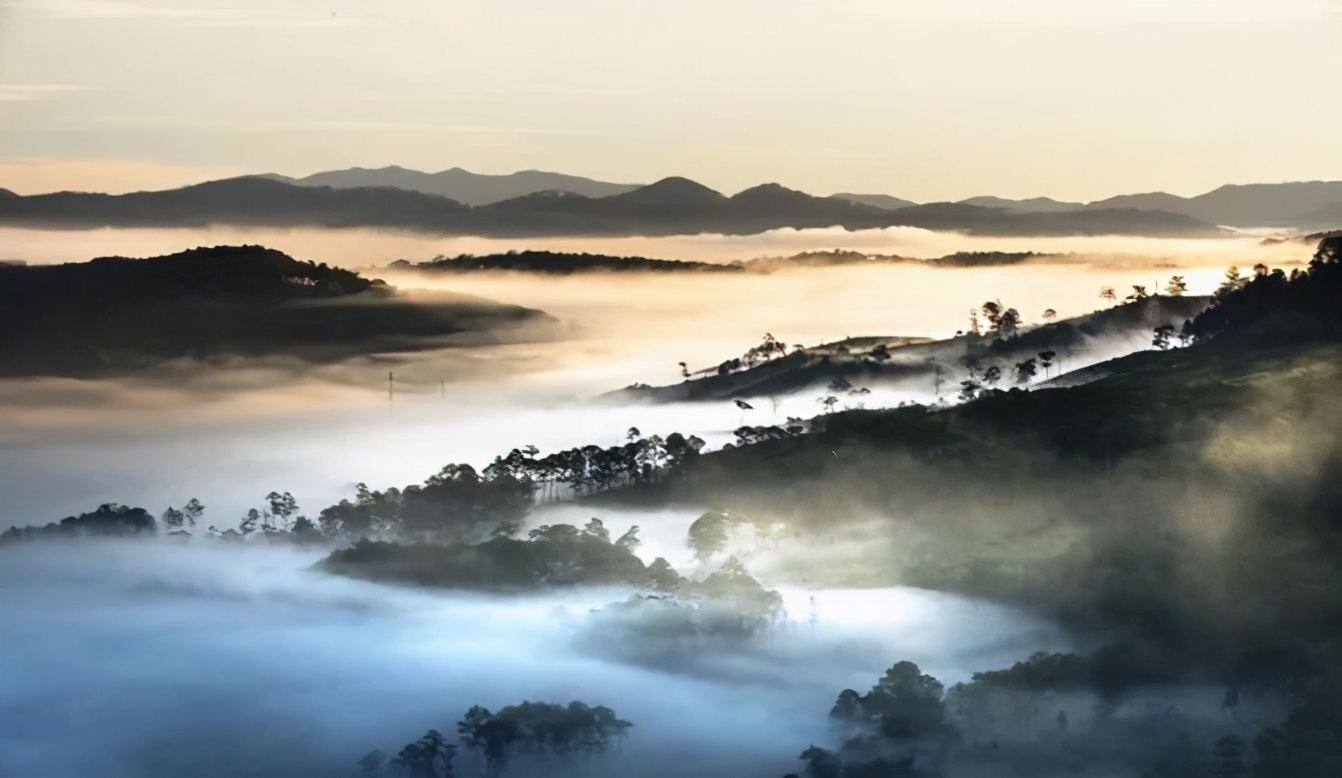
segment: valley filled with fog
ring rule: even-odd
[[[48,540],[0,545],[0,630],[5,680],[0,685],[0,774],[142,778],[257,776],[344,778],[361,775],[355,762],[375,747],[392,753],[430,727],[457,741],[457,721],[474,704],[495,710],[527,700],[607,706],[632,724],[612,749],[558,759],[523,750],[504,774],[767,778],[801,772],[797,756],[813,745],[808,774],[828,778],[825,760],[853,745],[837,727],[845,700],[910,661],[972,708],[977,673],[1074,652],[1101,651],[1126,623],[1089,623],[1082,607],[1038,596],[1060,572],[1037,561],[1056,552],[1068,574],[1119,547],[1108,528],[1068,523],[1126,500],[1152,500],[1189,517],[1184,539],[1208,537],[1203,512],[1214,490],[1178,489],[1149,450],[1105,437],[1102,452],[1041,453],[1068,434],[1011,448],[981,431],[967,433],[984,467],[903,458],[890,441],[861,430],[865,412],[893,413],[895,431],[962,405],[970,429],[975,408],[1032,402],[1030,419],[1047,418],[1049,397],[1108,375],[1100,363],[1193,342],[1192,318],[1227,287],[1226,265],[1303,268],[1314,247],[1245,237],[1209,240],[1126,238],[974,238],[902,228],[864,232],[793,230],[755,236],[509,241],[352,231],[215,229],[51,231],[0,228],[7,257],[38,266],[108,255],[151,256],[211,244],[259,244],[385,280],[412,306],[458,294],[544,312],[550,319],[462,336],[433,348],[321,361],[279,356],[176,360],[133,375],[0,378],[0,528],[39,526],[110,503],[158,511],[196,499],[206,507],[191,532],[145,538]],[[510,454],[525,470],[556,451],[651,449],[650,464],[601,484],[535,475],[521,517],[447,542],[542,544],[551,528],[566,527],[622,564],[670,573],[705,603],[721,571],[767,605],[743,633],[702,629],[686,640],[672,586],[649,591],[614,577],[592,584],[560,563],[579,585],[420,587],[423,571],[377,561],[391,542],[428,540],[369,515],[447,481],[453,462],[487,474]],[[1166,653],[1106,655],[1084,684],[1040,697],[979,732],[967,725],[963,740],[977,750],[948,775],[1076,775],[1061,761],[1040,772],[992,773],[975,766],[1002,746],[1030,765],[1037,734],[1125,721],[1094,775],[1138,776],[1116,756],[1173,710],[1201,738],[1226,729],[1249,734],[1279,722],[1289,705],[1267,694],[1229,711],[1218,684],[1195,672],[1149,675]],[[721,262],[840,248],[926,259],[963,251],[1047,252],[1024,262],[970,268],[908,263],[782,269],[772,273],[442,274],[385,267],[393,260],[530,248]],[[863,377],[767,393],[653,403],[616,390],[671,386],[751,371],[718,366],[761,345],[781,352],[861,367]],[[1333,418],[1318,408],[1277,451],[1283,462],[1327,446],[1309,437]],[[677,477],[673,432],[710,452],[741,454]],[[967,561],[938,559],[950,536],[993,523]],[[863,338],[910,344],[856,357],[826,344]],[[499,774],[464,744],[456,756],[461,775]],[[1242,460],[1208,445],[1190,459],[1249,469]],[[290,541],[296,513],[325,536]],[[1110,427],[1101,405],[1072,434]],[[1008,570],[1016,590],[1003,589],[983,559]],[[1011,371],[997,388],[979,357]],[[1201,557],[1178,570],[1196,579],[1210,563]],[[710,545],[702,540],[709,517],[725,517]],[[1009,307],[1020,318],[1007,332],[998,315]],[[1110,599],[1149,599],[1118,586]],[[370,539],[350,531],[358,510]],[[1051,332],[1073,333],[1054,350]]]
[[[1019,308],[1026,324],[1040,324],[1046,308],[1067,319],[1106,306],[1096,293],[1105,284],[1124,292],[1134,283],[1155,289],[1174,273],[1186,278],[1193,295],[1214,290],[1227,262],[1258,258],[1298,264],[1310,254],[1304,245],[1259,247],[1249,240],[1205,241],[1110,238],[986,239],[908,229],[881,230],[872,235],[816,230],[740,238],[543,239],[514,244],[467,238],[441,239],[317,230],[116,230],[48,232],[2,228],[8,253],[35,264],[110,255],[145,256],[216,243],[263,243],[305,259],[359,269],[438,252],[535,247],[725,261],[769,254],[840,247],[934,256],[960,250],[1078,251],[1077,255],[1017,265],[968,269],[900,266],[795,269],[764,276],[639,275],[635,278],[588,275],[545,279],[509,274],[447,276],[366,270],[412,296],[451,291],[538,309],[558,318],[559,326],[532,342],[474,345],[380,361],[354,360],[336,365],[294,365],[284,360],[250,360],[201,372],[183,364],[168,381],[32,379],[0,382],[0,490],[9,495],[0,523],[18,525],[49,520],[106,500],[158,506],[197,497],[228,515],[240,515],[270,489],[291,490],[304,505],[330,505],[361,481],[377,487],[419,481],[448,461],[482,465],[512,447],[534,445],[542,449],[621,441],[630,426],[655,434],[693,433],[720,447],[742,423],[769,424],[821,412],[816,392],[757,403],[747,417],[730,402],[622,407],[592,401],[600,395],[634,383],[665,384],[679,381],[681,360],[697,371],[756,345],[764,333],[807,346],[870,335],[946,338],[967,327],[969,311],[992,299]],[[873,390],[872,407],[936,400],[933,379]],[[1148,344],[1145,332],[1134,340],[1093,354],[1093,362]],[[387,371],[397,374],[394,399],[388,402]]]

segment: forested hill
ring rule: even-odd
[[[529,250],[480,256],[462,255],[453,258],[439,257],[427,262],[411,263],[405,259],[390,264],[388,269],[449,273],[486,272],[514,272],[553,275],[569,275],[577,273],[598,272],[736,272],[743,270],[740,266],[677,260],[668,260],[581,253],[569,253]]]
[[[303,299],[329,299],[372,291],[388,292],[384,282],[364,278],[354,272],[295,259],[279,251],[255,245],[243,245],[192,249],[172,255],[148,258],[102,257],[87,262],[52,265],[0,265],[0,305],[7,307],[47,307],[118,306],[127,301],[160,302],[188,300],[272,303]]]
[[[539,312],[475,298],[443,296],[410,302],[382,282],[350,271],[302,261],[260,246],[222,246],[145,259],[112,257],[54,266],[3,265],[0,273],[0,376],[58,375],[87,377],[136,371],[176,359],[207,359],[225,356],[283,355],[326,362],[377,351],[431,348],[442,337],[466,331],[490,330],[551,321]]]
[[[456,257],[439,256],[429,261],[415,263],[402,259],[388,265],[389,270],[453,273],[490,272],[511,272],[553,275],[566,275],[594,272],[647,272],[768,273],[800,269],[921,264],[936,267],[954,268],[1010,265],[1057,256],[1032,252],[959,252],[937,258],[919,259],[888,255],[870,255],[862,252],[836,249],[831,251],[810,251],[786,256],[766,257],[722,263],[660,259],[640,257],[528,250],[486,255],[463,254]]]

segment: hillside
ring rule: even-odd
[[[935,204],[890,210],[828,197],[816,197],[774,184],[759,185],[729,197],[687,179],[671,178],[600,199],[553,188],[472,208],[450,198],[395,188],[335,188],[296,185],[261,177],[245,177],[211,182],[173,190],[112,195],[63,192],[43,195],[0,197],[0,224],[42,227],[178,227],[217,224],[280,226],[359,227],[393,227],[442,234],[509,236],[581,235],[661,235],[705,233],[752,234],[774,229],[840,227],[850,230],[905,226],[988,235],[1067,235],[1128,234],[1213,237],[1224,234],[1212,225],[1171,213],[1128,210],[1104,210],[1069,213],[1016,213],[961,204]]]
[[[227,356],[287,355],[313,361],[330,361],[380,351],[404,351],[435,347],[446,336],[471,331],[490,331],[549,320],[539,312],[473,298],[443,296],[413,303],[379,281],[366,279],[353,272],[293,259],[283,253],[258,246],[222,246],[145,259],[111,257],[54,266],[0,266],[0,377],[31,375],[95,376],[133,372],[179,358],[206,359]]]
[[[1016,362],[1052,350],[1059,371],[1098,361],[1113,352],[1150,346],[1152,328],[1168,323],[1177,328],[1207,305],[1208,298],[1159,296],[1023,331],[1014,337],[998,340],[988,336],[962,335],[946,340],[878,336],[859,338],[791,351],[784,355],[750,356],[727,360],[717,367],[699,371],[681,383],[657,387],[634,386],[611,393],[607,398],[645,402],[719,401],[743,398],[785,396],[810,391],[820,394],[834,393],[826,388],[837,381],[868,389],[905,388],[924,393],[941,383],[946,397],[954,397],[972,362],[978,372],[995,365],[1002,372],[1001,387],[1012,386],[1011,371]]]
[[[808,432],[751,433],[756,442],[702,455],[660,483],[623,489],[592,499],[599,503],[710,505],[765,525],[786,524],[785,561],[769,572],[808,586],[874,586],[904,584],[976,595],[1027,607],[1100,640],[1119,641],[1123,683],[1167,683],[1193,677],[1262,689],[1292,683],[1298,691],[1342,688],[1342,443],[1342,325],[1334,302],[1342,291],[1342,246],[1334,245],[1303,275],[1268,274],[1227,293],[1192,321],[1197,341],[1189,347],[1139,352],[1104,363],[1095,381],[1065,389],[993,391],[976,400],[944,409],[920,407],[838,412],[812,419]]]

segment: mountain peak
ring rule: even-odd
[[[651,184],[617,196],[620,200],[644,204],[673,205],[718,203],[726,199],[721,193],[689,179],[681,177],[668,177]]]

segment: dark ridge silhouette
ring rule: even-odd
[[[479,256],[438,257],[429,261],[413,263],[403,259],[387,265],[391,270],[464,273],[475,272],[515,272],[563,275],[592,272],[702,272],[711,273],[734,272],[770,273],[798,268],[817,268],[888,264],[922,264],[940,267],[972,267],[1016,264],[1053,255],[1030,252],[960,252],[943,257],[924,260],[840,250],[805,252],[785,257],[766,257],[723,264],[692,261],[527,250]]]
[[[461,224],[469,209],[454,200],[392,188],[339,190],[315,187],[299,187],[258,177],[243,177],[209,182],[173,190],[112,195],[65,192],[0,200],[0,222],[80,227],[109,226],[206,226],[212,224],[275,226],[307,225],[327,227],[394,226],[410,228],[445,229]]]
[[[419,304],[397,295],[387,285],[346,270],[300,261],[261,246],[223,246],[146,259],[102,258],[83,263],[48,266],[0,266],[0,376],[37,375],[97,376],[134,371],[179,358],[207,359],[224,356],[288,355],[328,362],[375,351],[428,349],[450,334],[549,320],[538,312],[473,298],[439,298]]]
[[[892,210],[917,205],[916,202],[884,194],[869,194],[835,193],[832,198],[888,210]]]
[[[337,189],[293,185],[259,176],[210,182],[175,190],[112,195],[69,193],[0,198],[0,223],[46,227],[160,226],[173,227],[216,224],[341,227],[394,227],[440,234],[472,234],[505,236],[578,235],[657,235],[706,233],[752,234],[771,229],[835,227],[850,229],[908,226],[991,235],[1149,234],[1153,235],[1216,236],[1224,233],[1211,225],[1180,215],[1148,211],[1102,211],[1042,214],[1012,214],[999,209],[944,203],[888,210],[832,198],[815,197],[774,185],[755,187],[730,198],[684,178],[670,178],[625,193],[597,199],[549,190],[473,208],[447,198],[394,188]]]
[[[355,168],[322,172],[297,179],[268,173],[264,177],[296,185],[326,187],[337,189],[390,187],[446,197],[471,206],[484,205],[546,191],[562,191],[593,198],[616,195],[638,188],[637,184],[617,184],[557,173],[531,170],[502,175],[475,174],[458,167],[432,174],[396,166],[375,169]]]
[[[1085,206],[1081,203],[1059,201],[1046,197],[1039,197],[1020,200],[1014,200],[992,196],[978,196],[959,201],[964,204],[1004,209],[1010,212],[1025,213],[1061,212],[1080,210]]]
[[[1135,208],[1145,210],[1160,210],[1180,214],[1209,223],[1244,227],[1267,226],[1295,226],[1309,228],[1336,225],[1342,204],[1342,182],[1313,181],[1274,184],[1226,185],[1196,197],[1186,198],[1162,192],[1118,196],[1090,203],[1084,207],[1090,210],[1121,208]]]
[[[585,253],[579,254],[542,251],[524,251],[482,256],[464,255],[453,258],[439,257],[430,261],[413,264],[403,259],[389,265],[389,269],[460,273],[483,271],[502,271],[564,275],[589,272],[738,272],[745,270],[742,266],[675,260],[662,260],[637,257],[620,257]]]

